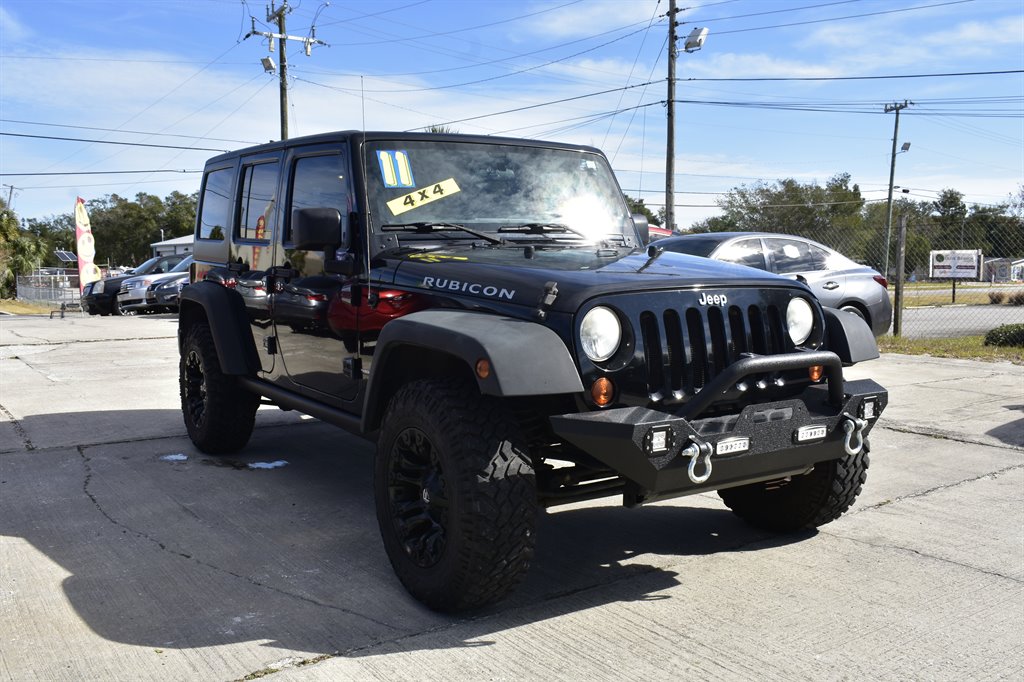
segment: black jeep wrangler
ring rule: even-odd
[[[538,508],[615,495],[627,506],[714,490],[737,515],[757,526],[782,531],[813,528],[838,518],[858,496],[868,467],[868,433],[887,403],[887,391],[872,380],[844,381],[843,367],[878,356],[872,331],[857,316],[821,307],[804,284],[745,267],[662,251],[647,241],[647,222],[631,215],[605,157],[593,148],[526,140],[431,134],[340,132],[263,145],[210,159],[203,178],[190,285],[180,293],[180,391],[185,423],[195,445],[207,454],[235,451],[247,444],[261,399],[332,423],[377,441],[374,487],[380,532],[396,574],[413,595],[435,610],[463,610],[499,600],[521,580],[532,558]]]

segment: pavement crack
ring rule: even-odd
[[[396,626],[344,607],[324,602],[317,599],[285,590],[205,561],[189,553],[169,547],[159,539],[145,532],[128,525],[116,519],[108,513],[90,488],[94,475],[90,458],[86,451],[86,446],[80,445],[76,448],[82,460],[85,473],[83,484],[83,492],[103,518],[118,528],[150,543],[173,556],[190,561],[205,568],[246,582],[253,586],[316,606],[340,612],[352,617],[358,618],[392,630],[399,630]]]
[[[877,509],[904,501],[930,495],[936,492],[957,488],[987,478],[993,479],[1006,473],[1024,468],[1024,464],[1015,464],[990,472],[953,482],[939,485],[920,491],[900,496],[871,505],[856,508],[847,512],[844,516],[850,516]]]
[[[877,428],[894,432],[925,436],[930,438],[973,445],[978,445],[1020,452],[1024,452],[1024,447],[1007,443],[1000,443],[982,439],[966,437],[958,433],[947,431],[938,431],[933,428],[928,429],[891,423],[883,417],[883,421],[878,424]]]
[[[10,422],[14,430],[18,436],[21,439],[26,450],[31,451],[36,450],[36,446],[32,442],[24,428],[21,424],[19,420],[15,418],[8,408],[1,404],[0,405],[0,411]]]
[[[834,533],[819,531],[820,534],[839,540],[843,540],[878,549],[889,549],[909,553],[920,557],[963,568],[987,575],[1011,581],[1020,584],[1024,584],[1024,579],[1014,576],[983,568],[944,557],[921,551],[916,549],[895,544],[875,542],[863,539],[850,537]]]

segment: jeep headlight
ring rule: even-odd
[[[607,307],[599,306],[589,311],[584,317],[581,324],[580,333],[582,349],[589,359],[596,362],[604,361],[612,357],[618,349],[622,338],[622,331],[620,322],[617,315]]]
[[[792,299],[788,305],[786,314],[787,328],[791,339],[795,345],[800,345],[808,339],[813,329],[814,319],[813,308],[806,299],[797,297]]]

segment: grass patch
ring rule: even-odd
[[[41,304],[9,299],[0,299],[0,312],[6,313],[23,315],[40,314],[47,314],[56,307],[49,304]]]
[[[950,338],[926,339],[908,339],[904,337],[887,336],[877,338],[880,351],[905,354],[989,361],[1006,361],[1024,365],[1024,347],[1000,347],[984,345],[984,335]]]

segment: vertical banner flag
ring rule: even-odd
[[[100,280],[101,274],[98,266],[94,263],[95,251],[95,245],[90,222],[83,199],[78,197],[76,202],[75,211],[76,235],[80,294],[82,293],[86,284]]]

